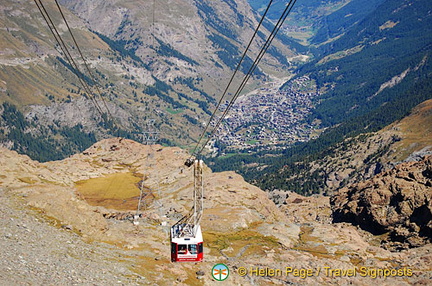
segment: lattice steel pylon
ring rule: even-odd
[[[194,183],[193,202],[193,206],[189,214],[185,216],[181,219],[172,227],[173,231],[172,234],[174,238],[187,237],[195,237],[200,223],[203,212],[203,205],[204,191],[202,174],[203,172],[203,160],[194,160],[193,164],[194,166]]]
[[[159,137],[159,131],[155,131],[155,119],[148,119],[147,122],[147,128],[145,132],[143,132],[143,145],[149,145],[151,149],[147,156],[147,164],[150,169],[150,164],[149,160],[153,155],[152,145],[156,144]],[[145,203],[146,199],[152,196],[155,198],[152,189],[145,186],[143,182],[147,179],[144,174],[140,184],[140,194],[136,214],[134,215],[134,219],[133,223],[137,225],[139,224],[138,220],[140,216],[140,212],[143,205],[146,209],[147,205]]]
[[[157,141],[159,138],[159,131],[155,131],[155,119],[150,119],[148,120],[147,121],[147,127],[146,131],[143,132],[143,144],[146,145],[154,145]]]

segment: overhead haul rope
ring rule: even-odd
[[[145,200],[150,194],[154,197],[156,202],[159,206],[159,211],[163,210],[162,209],[162,204],[157,200],[155,195],[151,187],[147,187],[148,192],[144,193],[144,188],[146,188],[144,181],[149,178],[144,173],[142,178],[141,183],[139,187],[140,191],[140,196],[138,202],[137,210],[134,216],[134,222],[133,220],[134,225],[138,225],[139,223],[138,219],[140,218],[140,212],[143,202],[146,208]],[[148,168],[151,168],[150,156],[154,156],[153,145],[157,143],[158,137],[158,132],[153,132],[153,125],[155,121],[154,119],[150,119],[147,123],[147,129],[144,134],[144,138],[145,145],[150,146],[150,151],[147,155],[146,159]],[[155,36],[154,32],[155,20],[155,0],[153,0],[152,5],[152,9],[151,16],[152,20],[151,29],[152,40],[153,50],[155,49]],[[159,180],[156,180],[157,183],[158,199],[160,199],[160,191]],[[163,213],[159,212],[161,218]],[[147,132],[147,136],[145,135]]]
[[[35,3],[39,10],[39,11],[47,24],[57,43],[60,47],[62,51],[64,56],[68,63],[73,69],[79,80],[79,81],[88,95],[88,96],[103,120],[107,121],[104,116],[104,113],[101,108],[94,95],[92,90],[89,85],[86,81],[83,74],[80,70],[78,65],[71,54],[68,48],[59,32],[56,27],[52,19],[41,0],[34,0]],[[104,99],[101,94],[94,76],[91,72],[79,46],[76,41],[75,37],[73,35],[69,25],[61,9],[56,0],[55,1],[65,23],[79,52],[81,57],[83,60],[87,70],[89,72],[91,80],[95,83],[95,87],[104,103],[108,115],[111,119],[114,125],[119,129]]]
[[[79,71],[78,66],[74,60],[62,38],[47,11],[41,1],[34,0],[40,12],[48,26],[55,39],[57,43],[60,47],[67,61],[72,68],[76,71],[75,73],[84,89],[96,107],[101,116],[103,113],[100,107],[93,97],[90,89],[84,78],[83,74]]]
[[[195,153],[199,145],[199,144],[205,135],[206,132],[216,114],[216,113],[220,106],[230,86],[233,81],[235,76],[240,68],[241,65],[255,37],[261,26],[262,22],[263,22],[268,11],[273,1],[274,0],[270,0],[270,1],[263,15],[248,44],[239,62],[224,91],[222,96],[219,101],[207,124],[198,141],[193,151],[192,150],[192,155],[196,155],[202,152]]]
[[[251,76],[254,72],[267,50],[270,46],[273,40],[280,29],[295,4],[296,0],[291,0],[285,9],[264,45],[245,77],[244,77],[242,82],[222,115],[219,119],[206,141],[201,148],[197,154],[201,154],[205,147],[208,143],[219,127],[225,117],[246,85]]]
[[[201,154],[205,147],[208,143],[220,125],[222,121],[227,114],[234,103],[240,94],[259,63],[264,55],[289,14],[297,0],[290,0],[287,6],[286,6],[277,23],[268,37],[251,67],[249,68],[248,72],[243,79],[241,83],[229,104],[216,124],[206,141],[198,151],[196,151],[207,130],[207,129],[215,115],[219,106],[222,101],[222,98],[219,102],[198,142],[197,143],[192,153],[192,157],[196,157]],[[245,55],[263,20],[272,2],[271,0],[264,14],[244,54]],[[235,74],[239,70],[240,62],[235,72],[224,92],[223,98],[230,85]]]
[[[85,67],[93,82],[99,96],[102,100],[109,116],[110,116],[114,123],[115,125],[115,120],[110,111],[107,105],[105,98],[103,97],[98,85],[98,83],[94,75],[90,69],[88,64],[81,50],[71,29],[57,0],[55,0],[55,2],[60,13],[65,23],[70,34],[83,62]]]

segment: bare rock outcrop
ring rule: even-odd
[[[422,161],[402,163],[398,165],[393,169],[379,174],[371,179],[342,189],[330,199],[334,222],[347,222],[357,225],[374,234],[388,234],[382,241],[387,248],[396,249],[420,246],[432,241],[432,156],[427,156]]]

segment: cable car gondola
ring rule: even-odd
[[[183,227],[188,228],[188,225],[174,225],[171,229],[171,262],[198,262],[203,261],[203,239],[200,226],[198,225],[193,228],[192,231],[195,235],[182,235]]]
[[[171,227],[171,262],[196,261],[198,262],[203,260],[203,239],[201,231],[200,222],[203,210],[203,191],[202,170],[203,160],[193,160],[189,159],[184,165],[189,166],[194,165],[194,196],[193,200],[194,204],[190,213],[181,219]]]

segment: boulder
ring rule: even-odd
[[[395,249],[420,246],[432,241],[432,156],[426,156],[423,160],[416,162],[408,162],[400,164],[392,169],[381,173],[369,180],[343,188],[339,192],[332,196],[330,200],[333,222],[348,222],[359,226],[363,229],[377,235],[386,233],[389,235],[382,241],[387,247]]]

